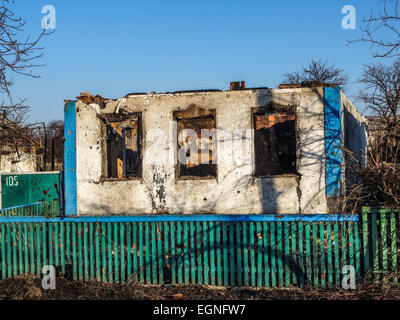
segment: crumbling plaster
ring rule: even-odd
[[[159,213],[182,214],[216,213],[221,214],[251,214],[274,213],[284,214],[309,213],[327,213],[327,205],[325,193],[324,146],[324,111],[323,88],[295,88],[297,89],[255,90],[138,95],[110,101],[102,108],[93,104],[76,103],[77,119],[77,164],[78,215],[111,214],[154,214]],[[173,121],[173,112],[187,109],[191,106],[216,110],[216,123],[217,129],[231,130],[252,128],[252,108],[264,106],[272,102],[279,105],[296,107],[297,145],[297,167],[298,175],[293,175],[259,178],[253,177],[254,159],[253,155],[254,149],[252,136],[234,135],[234,139],[217,137],[217,157],[228,156],[232,151],[237,153],[237,145],[244,139],[250,139],[250,148],[246,152],[240,163],[218,163],[217,175],[216,179],[194,180],[181,180],[175,178],[175,165],[167,161],[168,153],[176,155],[176,141],[170,130],[170,121]],[[143,147],[143,171],[142,178],[115,181],[104,178],[104,148],[101,115],[117,111],[122,109],[142,113]],[[161,142],[149,135],[150,128],[160,130],[168,137],[169,143],[164,146]]]

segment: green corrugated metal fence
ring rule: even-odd
[[[398,281],[400,252],[399,210],[375,209],[364,208],[360,221],[309,222],[305,221],[199,221],[159,221],[137,222],[127,221],[90,222],[56,219],[49,220],[42,218],[42,222],[29,222],[29,216],[58,217],[60,213],[58,201],[0,210],[0,254],[0,273],[2,278],[25,273],[40,275],[41,267],[46,264],[55,265],[64,273],[78,280],[92,280],[112,282],[124,282],[132,280],[150,284],[198,284],[232,286],[251,286],[282,287],[291,285],[302,286],[339,286],[342,279],[342,267],[346,265],[354,266],[358,280],[365,275],[372,280]],[[19,217],[24,215],[28,220],[13,223],[3,219]]]
[[[117,282],[136,281],[149,284],[197,284],[230,286],[281,287],[292,285],[339,286],[342,278],[341,269],[344,265],[354,265],[357,271],[357,276],[361,276],[361,248],[358,222],[339,221],[331,222],[275,222],[224,222],[220,221],[142,222],[61,222],[23,222],[14,223],[8,222],[0,223],[0,251],[1,261],[0,272],[3,279],[14,275],[30,273],[39,276],[43,265],[55,265],[65,274],[70,274],[73,279]]]
[[[399,218],[400,210],[363,208],[362,214],[363,242],[363,259],[364,269],[369,278],[376,280],[393,281],[398,281],[399,277],[399,269],[398,262],[400,259],[400,251]]]

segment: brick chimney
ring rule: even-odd
[[[234,91],[243,90],[246,88],[245,81],[241,81],[239,82],[230,82],[230,91]]]

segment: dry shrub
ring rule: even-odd
[[[400,125],[385,121],[383,118],[376,118],[373,124],[369,123],[369,143],[367,165],[363,167],[358,161],[353,161],[350,169],[352,176],[349,180],[352,182],[347,184],[347,193],[344,202],[343,207],[345,211],[359,212],[361,206],[383,206],[391,208],[400,207]],[[351,156],[349,152],[345,150],[346,155]]]

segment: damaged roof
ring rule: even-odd
[[[336,85],[329,83],[314,81],[308,81],[304,82],[295,84],[281,84],[277,87],[280,89],[297,88],[304,88],[323,87],[328,87],[332,88],[336,86]]]
[[[183,90],[162,92],[158,92],[152,91],[148,93],[146,92],[135,92],[129,93],[123,98],[128,98],[132,96],[150,95],[159,94],[173,94],[196,93],[219,92],[224,92],[224,90],[218,89],[195,89],[191,90]],[[308,81],[310,82],[306,82],[295,84],[280,84],[277,89],[304,88],[327,87],[335,88],[335,84],[313,81]],[[116,100],[118,99],[111,99],[105,98],[97,94],[93,95],[89,92],[83,92],[76,98],[81,102],[87,104],[95,103],[103,107],[107,101]],[[264,87],[246,87],[245,81],[239,81],[235,82],[231,82],[229,90],[225,90],[225,92],[234,91],[261,90],[271,90],[274,88]]]

